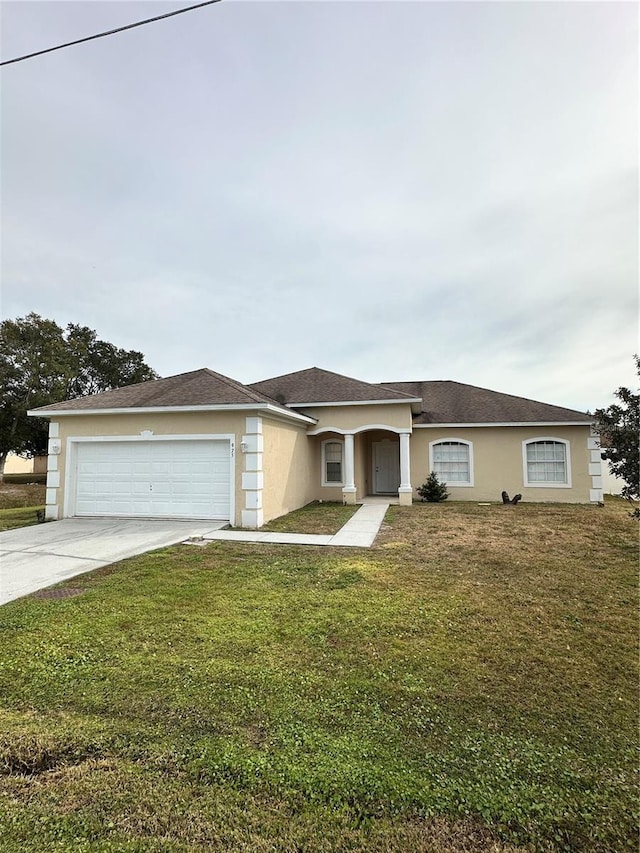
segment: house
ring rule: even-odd
[[[50,419],[46,516],[51,519],[73,516],[113,516],[223,519],[236,526],[254,527],[314,500],[355,502],[368,495],[390,496],[408,505],[432,469],[446,482],[452,500],[499,501],[502,490],[522,493],[524,501],[599,502],[603,499],[600,452],[589,414],[451,381],[369,383],[313,367],[246,386],[207,368],[38,408],[28,414]]]
[[[46,454],[28,458],[13,453],[9,453],[6,460],[4,470],[4,474],[43,474],[47,473],[47,456]]]

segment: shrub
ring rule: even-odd
[[[423,501],[434,502],[442,502],[448,498],[449,494],[446,490],[446,484],[439,481],[436,474],[433,470],[429,475],[425,483],[417,489],[418,493]]]

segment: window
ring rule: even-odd
[[[453,439],[451,440],[432,442],[430,446],[430,470],[435,472],[440,480],[451,486],[473,486],[473,456],[471,443],[463,440]]]
[[[570,483],[569,444],[564,440],[552,438],[542,438],[523,442],[524,486],[569,487]]]
[[[343,485],[343,441],[327,440],[322,445],[323,485]]]

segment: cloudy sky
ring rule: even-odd
[[[103,339],[144,353],[149,364],[164,376],[207,366],[246,383],[315,365],[367,380],[451,379],[581,409],[607,404],[616,386],[635,384],[632,355],[638,348],[638,6],[634,3],[249,2],[226,0],[216,5],[0,69],[1,135],[2,317],[15,318],[34,311],[47,318],[91,326]],[[1,55],[6,59],[180,8],[178,2],[23,2],[2,3]]]

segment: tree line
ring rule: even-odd
[[[46,420],[27,416],[27,410],[69,399],[99,393],[119,387],[158,378],[158,374],[146,364],[142,353],[134,350],[125,350],[99,338],[93,329],[70,322],[65,328],[32,312],[25,317],[1,321],[0,326],[0,482],[3,476],[6,459],[10,452],[29,457],[47,453],[48,424]]]

